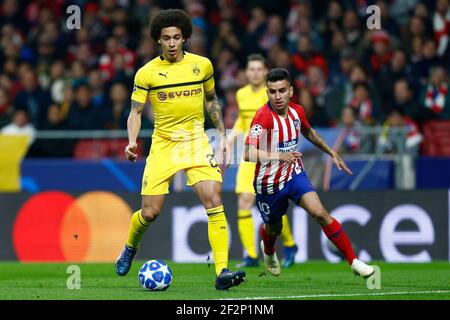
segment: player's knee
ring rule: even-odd
[[[221,196],[219,192],[212,192],[210,193],[209,193],[207,198],[205,201],[205,207],[208,208],[213,208],[221,206],[223,204]]]
[[[151,206],[144,206],[146,207],[142,208],[142,214],[143,218],[147,221],[153,221],[159,216],[160,212],[159,208],[155,208]]]

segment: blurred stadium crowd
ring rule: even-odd
[[[246,84],[244,71],[247,54],[259,52],[267,57],[270,67],[280,66],[289,69],[295,78],[295,101],[303,105],[313,126],[356,128],[360,126],[388,125],[409,127],[412,135],[419,132],[429,119],[450,119],[450,95],[448,89],[450,66],[450,0],[391,0],[384,1],[354,0],[331,1],[319,0],[261,0],[257,1],[229,0],[206,1],[196,0],[112,0],[92,1],[36,0],[28,1],[4,0],[0,8],[0,129],[3,133],[23,131],[33,135],[36,130],[54,130],[125,129],[130,105],[130,95],[136,70],[158,54],[158,48],[149,36],[148,22],[159,10],[172,7],[184,8],[193,19],[194,31],[186,46],[187,51],[210,57],[215,68],[216,89],[223,103],[226,126],[231,129],[238,112],[235,95],[237,89]],[[72,156],[73,145],[62,150],[56,146],[34,146],[30,150],[30,156]],[[81,30],[68,30],[66,8],[73,3],[81,8]],[[381,9],[381,30],[368,30],[366,7],[375,4]],[[362,148],[359,135],[355,132],[347,137],[344,151],[354,152]],[[150,110],[142,128],[152,128]]]

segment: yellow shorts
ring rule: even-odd
[[[185,171],[187,178],[187,185],[191,186],[201,181],[210,180],[222,182],[222,176],[220,168],[215,158],[206,134],[197,139],[186,141],[174,141],[153,135],[150,153],[146,160],[146,164],[142,180],[142,186],[141,195],[159,195],[169,193],[169,185],[175,173],[181,170]]]
[[[254,194],[255,193],[253,185],[254,174],[256,165],[256,163],[244,161],[242,161],[239,165],[239,166],[236,178],[236,186],[235,191],[237,194],[244,193],[250,193]]]

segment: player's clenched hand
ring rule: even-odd
[[[127,160],[134,162],[136,162],[137,156],[139,156],[135,153],[137,148],[137,144],[135,143],[131,143],[127,145],[124,150]]]
[[[287,162],[293,164],[295,164],[297,161],[302,155],[300,152],[288,152],[286,153],[280,153],[279,156],[279,161],[282,161]]]
[[[338,169],[339,170],[344,170],[347,174],[351,175],[353,174],[352,172],[347,166],[343,160],[338,154],[334,152],[332,155],[332,157],[333,161]]]

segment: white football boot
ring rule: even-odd
[[[264,263],[267,270],[270,273],[274,276],[276,276],[280,275],[281,271],[281,269],[279,261],[275,251],[273,255],[267,255],[264,251],[264,244],[262,240],[261,241],[261,248],[263,253],[264,259]]]
[[[365,263],[355,258],[352,263],[351,266],[352,272],[356,275],[363,276],[361,277],[366,278],[374,274],[375,270],[372,266],[368,265]]]

